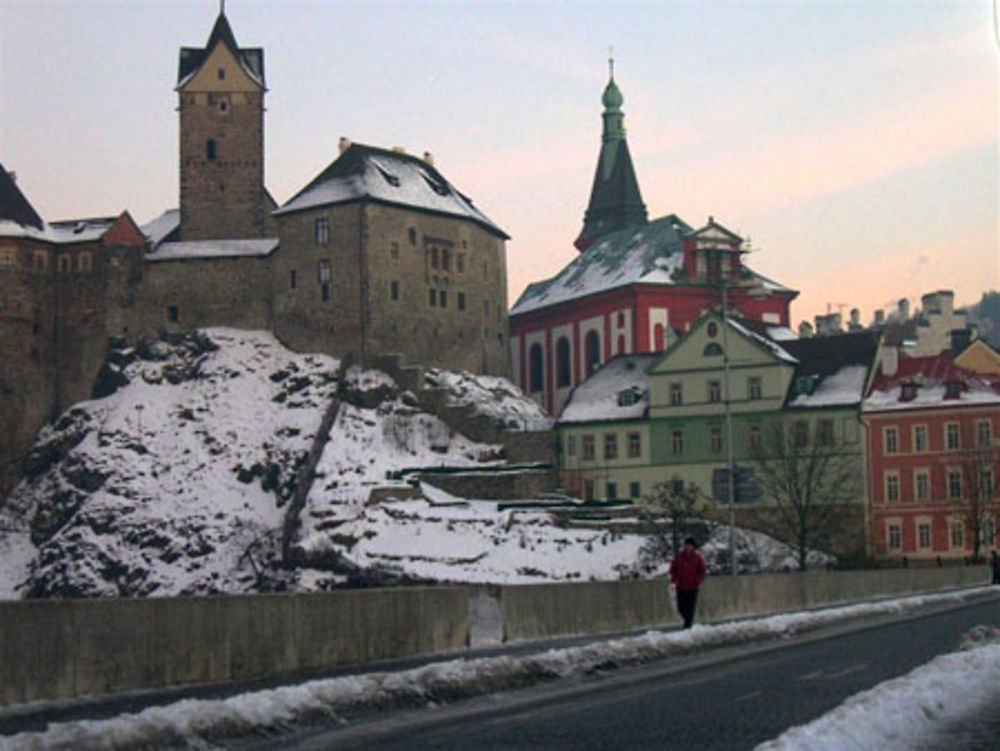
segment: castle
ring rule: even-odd
[[[46,223],[18,188],[13,174],[0,167],[0,372],[0,495],[10,487],[39,428],[72,403],[91,396],[111,339],[218,325],[270,330],[288,347],[366,361],[386,354],[426,365],[498,375],[509,374],[505,233],[436,169],[432,158],[340,140],[340,155],[280,208],[264,186],[264,129],[265,70],[263,49],[240,47],[222,9],[204,47],[180,49],[177,86],[180,133],[180,205],[140,228],[126,211],[117,217]]]

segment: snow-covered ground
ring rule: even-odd
[[[784,637],[856,618],[911,612],[932,604],[960,602],[991,590],[983,587],[954,592],[924,595],[712,625],[697,625],[688,631],[650,631],[642,635],[525,655],[454,659],[400,672],[373,673],[318,680],[281,688],[250,692],[219,700],[187,700],[99,721],[76,721],[53,724],[46,730],[0,738],[0,751],[159,748],[216,748],[220,743],[267,732],[280,732],[299,722],[333,721],[365,712],[437,704],[445,697],[452,700],[520,687],[528,683],[582,675],[597,669],[635,665],[707,648]],[[804,741],[778,739],[767,751],[854,748],[903,749],[892,734],[910,718],[926,731],[937,721],[954,720],[997,698],[1000,681],[1000,647],[989,632],[983,645],[955,655],[946,655],[909,675],[853,699],[830,715],[847,721],[871,721],[872,728],[861,745],[805,745],[810,732],[817,738],[823,729],[798,728]]]
[[[965,636],[961,651],[943,655],[901,677],[888,681],[855,696],[811,723],[790,729],[775,740],[757,746],[755,751],[856,751],[860,749],[877,749],[881,751],[917,751],[949,748],[951,726],[968,722],[979,714],[1000,707],[1000,629],[990,626],[978,626]]]

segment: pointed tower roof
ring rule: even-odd
[[[624,115],[621,109],[623,97],[614,79],[614,59],[609,58],[610,77],[601,99],[604,106],[602,144],[593,182],[589,204],[584,217],[584,226],[574,244],[578,250],[583,251],[596,240],[609,233],[629,226],[646,224],[647,220],[647,211],[642,199],[625,136]]]
[[[39,230],[43,230],[43,221],[16,184],[9,172],[0,163],[0,221],[9,221],[26,228],[30,227]]]
[[[200,68],[217,45],[222,44],[228,48],[239,61],[245,72],[260,86],[264,88],[264,57],[262,48],[243,48],[239,47],[224,11],[224,5],[221,5],[219,14],[204,48],[182,47],[180,51],[177,88],[181,88]]]

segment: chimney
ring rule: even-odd
[[[813,336],[814,331],[812,325],[807,321],[803,320],[799,325],[798,332],[800,338],[809,338]]]
[[[339,154],[342,154],[351,147],[352,143],[350,139],[345,137],[340,137],[338,144]]]
[[[885,325],[885,312],[881,309],[877,309],[874,313],[874,327],[881,327]]]
[[[904,321],[909,320],[909,302],[907,298],[901,298],[898,302],[898,310],[899,318]]]
[[[424,151],[423,156],[423,160],[429,165],[434,167],[434,158],[433,154],[429,151]]]
[[[857,308],[852,308],[850,312],[850,326],[851,330],[858,330],[861,328],[860,319],[860,310]]]

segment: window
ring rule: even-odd
[[[318,279],[318,283],[328,283],[330,280],[330,262],[326,258],[318,261],[317,269]]]
[[[593,480],[588,479],[584,481],[584,500],[589,501],[593,500],[594,496],[594,484]]]
[[[886,502],[893,503],[900,501],[900,479],[898,473],[894,472],[886,473],[885,480]]]
[[[961,448],[960,432],[958,423],[947,423],[945,426],[945,440],[946,448],[950,450],[955,450]]]
[[[439,293],[439,307],[443,308],[447,307],[447,291],[442,289]]]
[[[47,271],[49,266],[49,256],[47,251],[41,250],[36,250],[33,255],[33,271],[38,272]]]
[[[88,252],[82,252],[78,255],[77,262],[77,271],[80,273],[89,273],[92,271],[93,263],[92,253]]]
[[[437,303],[437,291],[432,288],[429,291],[429,305],[432,307],[436,307]]]
[[[683,402],[682,384],[676,382],[670,384],[669,391],[669,403],[673,406],[680,406]]]
[[[927,425],[917,425],[913,427],[912,437],[913,441],[913,452],[925,452],[928,450],[927,433]]]
[[[567,451],[568,456],[576,456],[576,440],[575,436],[567,436],[567,443],[566,441]]]
[[[965,545],[964,522],[959,519],[952,519],[949,524],[950,532],[949,536],[952,549],[964,549]]]
[[[69,274],[72,269],[72,257],[68,254],[61,254],[57,256],[57,271],[61,274]]]
[[[324,302],[328,302],[330,299],[330,284],[328,282],[321,284],[321,300]]]
[[[439,267],[439,253],[437,247],[432,247],[430,250],[430,257],[431,267],[435,269]]]
[[[919,469],[914,472],[915,501],[925,503],[930,501],[930,474],[928,469]]]
[[[756,377],[749,377],[747,382],[748,398],[750,400],[760,400],[762,397],[762,378],[754,376]]]
[[[808,423],[804,421],[795,421],[793,428],[793,445],[800,448],[806,446],[808,443]]]
[[[641,490],[640,483],[634,481],[630,482],[629,489],[629,494],[632,499],[637,499],[641,497]]]
[[[214,139],[209,139],[206,143],[206,159],[209,161],[215,161],[217,157],[217,150],[216,143]]]
[[[976,423],[977,446],[982,447],[986,447],[990,446],[992,439],[992,428],[990,420],[981,420]]]
[[[399,297],[399,286],[398,281],[391,281],[390,286],[390,297],[392,301],[398,301]]]
[[[542,347],[539,343],[535,343],[530,347],[529,354],[529,392],[535,393],[543,391],[543,354]]]
[[[325,217],[320,217],[315,220],[314,225],[315,244],[319,246],[324,246],[329,243],[330,233],[329,220]]]
[[[962,384],[957,381],[947,381],[945,384],[945,399],[955,399],[961,397]]]
[[[626,345],[626,341],[624,335],[619,335],[617,342],[617,354],[621,355],[625,353]]]
[[[218,106],[220,113],[224,114],[228,113],[229,109],[229,103],[227,99],[224,98],[219,101]]]
[[[590,330],[585,337],[585,370],[588,377],[594,373],[598,368],[601,362],[600,351],[600,338],[596,331]]]
[[[977,467],[978,498],[983,501],[990,501],[993,499],[994,491],[993,474],[992,467],[981,464]]]
[[[716,322],[712,321],[713,322],[709,322],[706,328],[708,336],[714,339],[718,334],[718,326]]]
[[[834,443],[834,424],[833,420],[827,419],[821,419],[817,425],[817,441],[820,446],[832,446]]]
[[[451,262],[450,264],[451,259],[450,250],[446,248],[441,250],[441,265],[442,269],[446,270],[450,270]]]
[[[761,440],[760,425],[749,425],[749,431],[748,442],[751,449],[754,450],[759,450],[761,446]]]
[[[296,289],[297,285],[297,270],[290,270],[289,275],[289,279],[290,289]]]
[[[703,356],[708,357],[723,356],[723,348],[716,342],[711,342],[706,344],[703,350]]]
[[[627,450],[629,458],[638,458],[641,454],[641,434],[637,432],[630,432],[628,435],[628,448]]]
[[[947,478],[948,496],[950,500],[960,500],[963,494],[962,481],[962,474],[960,470],[950,468],[947,472]]]
[[[393,259],[398,259],[399,253],[399,246],[397,242],[390,242],[390,257]]]
[[[885,454],[894,454],[898,453],[898,431],[896,427],[885,427],[883,430],[883,445]]]
[[[225,79],[226,75],[226,71],[224,67],[219,67],[217,70],[217,79],[221,81]]]
[[[617,325],[619,329],[625,326],[625,317],[623,312],[618,312],[617,317]]]
[[[662,324],[656,323],[653,330],[654,348],[655,351],[661,351],[665,349],[665,329]]]
[[[722,449],[722,432],[720,427],[711,427],[709,431],[710,435],[709,436],[710,450],[714,453],[719,453]]]
[[[568,387],[571,382],[571,357],[569,340],[565,337],[560,337],[556,343],[556,386],[559,388]]]
[[[617,396],[617,402],[618,406],[623,407],[632,406],[638,403],[642,398],[644,392],[634,386],[633,386],[619,392]]]
[[[931,549],[932,540],[931,533],[931,523],[922,521],[917,524],[917,535],[918,547],[923,550]]]
[[[456,272],[464,272],[465,262],[465,257],[464,253],[458,253],[456,256]]]
[[[177,305],[170,305],[167,309],[167,320],[170,322],[179,322],[179,310]]]
[[[416,229],[412,227],[408,229],[408,240],[411,245],[417,245],[417,234]]]
[[[902,543],[901,526],[897,523],[890,523],[887,527],[887,542],[889,550],[898,551],[902,549]]]
[[[617,459],[617,434],[605,434],[604,439],[604,456],[605,460]]]
[[[595,457],[595,450],[594,437],[591,435],[584,435],[582,438],[582,459],[586,461],[592,461]]]
[[[459,292],[457,295],[457,306],[460,311],[466,310],[466,300],[465,293]]]
[[[675,429],[671,431],[671,448],[673,456],[682,456],[684,449],[684,438],[682,429]]]
[[[606,485],[606,500],[617,500],[617,486],[615,482],[608,481]]]
[[[0,249],[0,269],[12,269],[17,267],[17,254],[16,249],[10,248],[6,248],[4,249]]]
[[[708,393],[708,401],[711,403],[717,403],[721,401],[721,382],[717,380],[710,380],[707,387]]]

